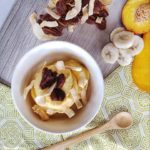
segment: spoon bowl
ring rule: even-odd
[[[132,119],[131,113],[130,115],[128,112],[121,112],[116,115],[111,119],[112,125],[114,129],[124,129],[129,128],[132,124],[133,120]]]

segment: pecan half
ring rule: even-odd
[[[100,24],[96,23],[97,27],[101,30],[107,29],[106,28],[106,19],[104,17],[102,21]]]
[[[58,14],[58,15],[62,16],[66,14],[67,12],[67,8],[65,0],[59,0],[56,4],[56,10]]]
[[[51,96],[51,99],[56,101],[60,101],[64,100],[64,99],[66,95],[64,91],[63,90],[59,88],[55,88],[52,92],[50,96]]]
[[[68,25],[72,25],[76,24],[80,21],[79,17],[78,17],[68,20],[63,19],[63,18],[58,21],[59,24],[63,27],[67,27]]]
[[[42,79],[40,83],[41,90],[42,89],[44,89],[52,86],[56,81],[57,77],[57,73],[55,72],[53,72],[47,68],[44,68],[42,74]]]
[[[66,79],[64,75],[65,74],[60,74],[57,78],[57,82],[56,87],[58,88],[62,88],[65,82],[65,78]]]
[[[82,8],[88,4],[89,4],[89,0],[82,0]]]
[[[95,24],[96,18],[96,16],[92,15],[94,16],[90,16],[87,20],[86,22],[89,24]]]
[[[41,20],[44,21],[42,20],[49,21],[55,21],[55,17],[54,19],[51,15],[47,14],[43,14],[39,16],[40,20]]]
[[[106,9],[102,9],[99,13],[99,15],[97,16],[102,17],[107,17],[109,15]]]
[[[100,11],[104,9],[104,7],[102,3],[98,0],[96,0],[94,4],[94,14],[99,14]]]
[[[42,29],[45,34],[50,34],[54,36],[61,36],[62,34],[62,30],[64,29],[60,26],[51,28],[47,27],[43,27]]]

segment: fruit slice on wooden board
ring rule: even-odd
[[[124,25],[127,29],[128,30],[133,32],[137,34],[142,34],[150,31],[150,0],[127,0],[127,1],[123,9],[122,14],[122,21]]]
[[[132,77],[135,84],[142,90],[148,92],[150,92],[150,32],[149,32],[143,35],[145,36],[143,36],[144,42],[144,48],[143,50],[139,55],[135,56],[135,58],[132,65]]]

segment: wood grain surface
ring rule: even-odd
[[[7,19],[2,28],[0,32],[0,82],[1,82],[10,86],[11,80],[15,66],[24,54],[32,48],[42,43],[43,43],[36,39],[32,32],[31,26],[28,17],[33,11],[37,11],[38,13],[43,12],[47,4],[47,0],[17,0],[17,1]],[[86,24],[78,26],[74,32],[70,33],[65,29],[63,36],[57,39],[58,40],[68,41],[76,44],[82,47],[88,51],[95,59],[99,65],[103,73],[104,78],[114,70],[118,65],[118,64],[111,65],[104,62],[101,56],[101,50],[104,45],[109,42],[109,34],[115,27],[120,26],[120,20],[121,10],[126,0],[113,0],[113,3],[108,7],[109,12],[109,16],[107,19],[107,30],[101,31],[94,26],[95,25],[90,25]]]

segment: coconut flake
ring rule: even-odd
[[[49,0],[48,6],[52,9],[54,9],[55,8],[57,3],[59,0]]]
[[[76,25],[70,25],[69,24],[68,29],[69,32],[73,32],[75,29]]]
[[[86,91],[88,90],[84,89],[81,91],[81,98],[84,105],[88,104],[87,103]]]
[[[57,61],[55,65],[56,69],[59,70],[65,70],[65,68],[64,61]]]
[[[90,0],[89,3],[89,16],[93,15],[94,9],[95,0]]]
[[[79,96],[76,90],[74,89],[76,88],[72,88],[70,91],[71,94],[75,103],[77,107],[77,109],[79,109],[83,107],[83,106],[79,99]]]
[[[32,26],[32,28],[34,35],[40,40],[44,40],[42,41],[55,39],[58,37],[49,34],[49,35],[44,33],[41,27],[37,22],[37,15],[35,12],[31,14],[29,18],[30,22]]]
[[[75,112],[70,108],[66,108],[64,111],[65,114],[70,118],[72,118],[75,114]]]
[[[88,5],[87,5],[83,7],[82,10],[83,15],[81,19],[81,24],[84,24],[87,20],[89,16],[88,13]]]
[[[65,67],[74,71],[81,72],[82,71],[82,67],[69,66],[66,65]]]
[[[59,20],[61,16],[58,15],[52,10],[48,7],[47,6],[46,11],[47,13],[54,18],[54,19]]]
[[[40,106],[46,106],[46,104],[45,100],[43,96],[38,96],[35,98],[35,102]]]
[[[50,109],[47,109],[46,113],[50,115],[52,115],[56,113],[56,112],[49,108]]]
[[[44,21],[39,25],[42,27],[57,27],[58,25],[57,21]]]
[[[101,24],[103,19],[103,17],[97,17],[96,19],[96,23]]]
[[[39,96],[38,95],[35,99],[35,102],[40,106],[46,106],[45,97],[51,95],[52,92],[56,85],[56,81],[49,89],[49,92],[46,94]]]
[[[69,11],[68,11],[66,15],[65,20],[69,20],[77,16],[78,14],[81,10],[82,4],[81,0],[75,0],[75,7],[74,7]]]
[[[32,80],[30,83],[24,90],[23,97],[25,101],[26,99],[26,98],[30,90],[31,90],[34,85],[35,80]]]

